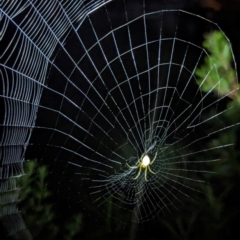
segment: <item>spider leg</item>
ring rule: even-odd
[[[154,162],[157,156],[157,152],[156,151],[154,158],[150,163],[149,165],[152,165]]]
[[[135,180],[140,176],[142,168],[140,166],[139,169],[137,176],[134,178],[133,179]]]
[[[157,155],[157,152],[156,152],[154,157],[150,164],[151,166],[153,164],[156,159]]]
[[[147,179],[147,168],[145,168],[145,172],[144,177],[145,177],[145,181],[149,181]]]
[[[138,166],[130,166],[130,165],[126,163],[126,164],[129,168],[134,169],[138,168]]]
[[[157,174],[151,170],[150,166],[147,166],[148,170],[153,174]]]

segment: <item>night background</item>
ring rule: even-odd
[[[72,23],[70,30],[65,31],[46,61],[41,59],[30,45],[21,45],[22,39],[16,42],[16,47],[14,51],[7,47],[17,26],[10,22],[1,43],[5,52],[1,61],[2,88],[0,97],[1,117],[1,133],[0,218],[1,222],[0,239],[131,239],[231,239],[240,237],[238,226],[240,214],[240,162],[239,139],[240,129],[237,125],[240,121],[239,93],[222,98],[225,94],[238,87],[237,81],[229,80],[229,86],[207,95],[208,90],[197,91],[199,83],[191,80],[187,86],[184,79],[193,79],[192,72],[204,65],[207,54],[201,55],[201,49],[195,46],[202,47],[206,34],[218,30],[218,25],[230,40],[239,76],[240,38],[240,1],[236,0],[168,0],[163,1],[115,0],[91,13],[83,22],[76,18]],[[144,140],[150,146],[154,146],[150,153],[160,152],[161,159],[150,167],[155,172],[161,171],[167,176],[171,176],[171,169],[164,168],[164,164],[170,164],[172,159],[177,158],[180,163],[174,165],[178,170],[177,176],[173,176],[172,184],[160,176],[148,172],[148,182],[141,176],[135,180],[138,170],[130,171],[127,165],[133,166],[144,151]],[[146,118],[144,110],[154,109],[149,103],[155,102],[156,94],[159,94],[158,105],[170,105],[174,113],[159,109],[156,114],[165,115],[165,119],[156,130],[153,140],[150,140],[151,132],[151,112]],[[30,55],[21,55],[28,60],[29,69],[37,69],[35,74],[30,71],[26,75],[34,79],[44,78],[44,82],[38,81],[25,81],[24,77],[15,83],[15,75],[10,73],[12,68],[20,72],[21,61],[18,54],[25,47]],[[33,12],[41,6],[40,1],[34,1],[35,9],[29,5],[14,19],[16,23],[31,21],[38,21]],[[161,142],[168,123],[178,118],[169,129],[175,133],[173,138],[166,138],[165,144],[171,145],[181,139],[177,144],[165,151],[155,146],[153,142]],[[219,78],[230,79],[234,65],[230,60],[214,56],[218,59],[216,65],[226,64],[229,68],[223,70],[219,66]],[[160,63],[176,62],[184,65],[189,71],[184,71],[179,78],[180,66],[172,66],[169,76],[169,65],[162,64],[160,69],[162,81],[158,81],[157,65],[160,57]],[[144,24],[142,18],[129,24],[130,28],[121,26],[145,13],[160,12],[147,17],[147,32],[143,32]],[[27,100],[21,102],[21,91],[17,91],[6,105],[6,89],[21,89],[26,92]],[[158,55],[159,44],[158,40],[160,34],[163,39],[171,38],[184,39],[184,42],[162,41],[162,53]],[[58,35],[62,33],[55,23],[61,15],[54,11],[50,19]],[[200,118],[206,119],[217,114],[228,108],[225,115],[214,118],[207,123],[198,125]],[[148,119],[145,121],[135,122],[136,115],[130,115],[135,111],[135,107],[139,108],[137,119]],[[15,117],[6,124],[6,112],[14,113]],[[183,10],[195,15],[189,15],[182,12],[161,12],[161,10]],[[145,46],[146,37],[154,43],[149,45],[147,53]],[[166,85],[177,87],[178,93],[166,88]],[[143,206],[135,211],[136,198]],[[33,41],[40,39],[43,32],[37,32]],[[235,145],[225,148],[216,148],[231,142]],[[218,129],[237,124],[225,132]],[[7,147],[11,145],[11,136],[15,140],[9,153]],[[214,22],[217,26],[196,16],[195,14]],[[203,114],[196,119],[195,108]],[[132,52],[128,50],[133,48],[136,61],[132,61]],[[202,68],[196,78],[206,74]],[[36,64],[28,57],[32,55],[37,59]],[[204,110],[211,102],[215,103],[212,108]],[[39,45],[47,52],[47,48],[39,40]],[[145,128],[143,139],[139,132]],[[44,38],[46,42],[53,43],[52,39]],[[190,102],[193,106],[188,109],[186,102]],[[196,124],[194,131],[187,127]],[[197,104],[205,96],[202,106]],[[101,43],[101,48],[96,43],[96,37]],[[21,178],[22,170],[22,161],[25,174]],[[130,29],[132,41],[128,42]],[[194,182],[187,178],[203,180]],[[215,151],[203,151],[213,147]],[[215,136],[208,133],[219,131]],[[204,164],[195,164],[206,159]],[[134,143],[139,143],[139,147],[134,147]],[[220,161],[210,161],[219,157]],[[189,165],[180,162],[190,161]],[[116,88],[116,79],[120,87]],[[137,87],[141,84],[141,93]],[[217,174],[208,174],[209,170]],[[116,51],[114,43],[119,47]],[[149,87],[153,91],[149,95]],[[158,192],[162,185],[166,186]],[[13,156],[19,156],[17,161]],[[26,71],[22,65],[22,72]],[[88,83],[84,79],[91,79]]]

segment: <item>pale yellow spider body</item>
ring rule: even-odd
[[[142,171],[143,168],[144,172],[144,175],[145,181],[149,181],[147,179],[147,173],[148,171],[152,173],[152,174],[156,174],[156,173],[152,171],[150,167],[154,162],[157,156],[157,152],[156,152],[154,157],[152,161],[151,160],[148,154],[144,153],[143,153],[141,157],[138,161],[136,166],[130,166],[127,164],[128,167],[132,169],[136,169],[139,168],[139,170],[137,176],[132,179],[137,180],[140,175]]]

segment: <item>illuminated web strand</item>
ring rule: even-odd
[[[3,23],[3,30],[1,33],[1,40],[4,40],[5,35],[9,35],[8,28],[13,21],[25,11],[26,13],[22,20],[15,25],[16,27],[7,46],[1,54],[5,59],[4,65],[1,61],[1,73],[2,79],[6,79],[2,83],[3,91],[0,99],[3,99],[5,112],[3,123],[1,123],[2,128],[1,149],[0,153],[1,157],[0,178],[0,192],[1,196],[5,196],[5,189],[1,187],[7,182],[15,181],[15,179],[7,180],[10,177],[21,175],[23,173],[22,164],[26,148],[31,135],[32,129],[34,126],[38,107],[42,92],[41,85],[45,83],[48,64],[57,44],[53,37],[39,17],[29,8],[32,4],[41,11],[41,15],[48,23],[53,32],[64,42],[70,28],[65,19],[61,15],[58,1],[48,1],[40,3],[36,1],[3,1],[1,4],[1,23]],[[1,209],[5,209],[4,214],[0,216],[5,228],[7,235],[13,234],[21,229],[25,228],[23,221],[14,204],[17,203],[12,199],[7,199],[7,205],[0,206]],[[85,7],[83,3],[73,1],[65,1],[64,7],[71,21],[81,20],[87,13],[96,7],[101,5],[104,1],[85,1]],[[15,58],[13,65],[8,65],[10,59]],[[42,58],[40,51],[46,56],[46,59]],[[9,186],[14,192],[14,184]],[[51,18],[53,13],[56,18]],[[28,37],[30,41],[25,41]],[[4,207],[9,205],[8,209]],[[15,30],[19,27],[19,31]],[[26,80],[31,78],[31,81]]]
[[[149,221],[165,210],[171,213],[171,207],[178,210],[178,203],[184,205],[185,198],[192,199],[191,193],[200,193],[196,185],[209,182],[194,174],[212,174],[205,165],[212,163],[221,162],[219,158],[208,158],[204,161],[199,160],[198,156],[223,148],[231,147],[233,143],[225,144],[210,148],[200,145],[203,141],[207,140],[213,135],[237,126],[239,122],[228,126],[220,126],[190,140],[188,139],[206,124],[221,117],[227,110],[218,112],[218,104],[231,93],[209,103],[204,102],[221,85],[217,83],[206,95],[200,92],[201,85],[208,80],[208,75],[217,68],[213,65],[199,86],[195,85],[193,98],[189,100],[186,95],[196,80],[194,74],[204,56],[210,58],[206,50],[187,39],[181,39],[179,35],[182,15],[187,16],[189,20],[196,19],[206,20],[200,16],[177,10],[167,10],[150,12],[146,11],[147,2],[143,3],[140,15],[132,18],[128,1],[118,1],[123,3],[122,9],[118,9],[118,14],[124,21],[118,24],[109,10],[117,1],[52,1],[46,4],[29,1],[24,4],[20,2],[8,4],[4,11],[4,34],[10,23],[16,28],[12,39],[4,53],[11,52],[2,65],[7,80],[3,82],[5,92],[0,97],[4,102],[7,115],[1,127],[6,127],[1,146],[21,146],[23,141],[25,150],[44,148],[37,156],[45,162],[54,162],[54,171],[58,171],[58,165],[64,165],[62,172],[57,180],[59,195],[64,184],[63,177],[67,170],[73,168],[79,179],[80,185],[89,184],[88,193],[93,199],[93,204],[97,204],[100,209],[110,203],[116,208],[129,212],[133,217],[132,221],[139,222]],[[129,169],[127,164],[134,167],[144,151],[153,155],[158,151],[158,155],[151,169],[158,174],[147,173],[147,183],[143,172],[134,180],[139,169]],[[148,24],[152,17],[158,21],[155,29],[158,36],[152,39],[151,30]],[[50,95],[58,97],[55,107],[44,101],[46,91]],[[78,58],[71,52],[69,47],[73,38],[77,41],[79,53]],[[41,116],[51,114],[56,118],[51,124],[41,121]],[[109,25],[100,32],[96,20],[107,20]],[[68,71],[58,64],[59,57],[66,57],[64,61],[69,63]],[[121,49],[119,34],[123,30],[127,34],[120,37],[127,43],[127,49]],[[48,137],[45,143],[39,138],[30,137],[35,134],[43,132]],[[193,67],[188,65],[189,57],[194,50],[196,51]],[[16,151],[4,152],[4,158],[7,163]],[[174,27],[167,32],[165,26],[169,24],[168,17],[173,18]],[[201,119],[203,114],[212,108],[216,111],[206,119]],[[14,17],[27,10],[21,22],[16,22]],[[116,51],[110,58],[105,41]],[[57,88],[53,83],[60,80],[64,82],[62,89]],[[136,44],[137,29],[143,37],[140,43]],[[12,75],[16,81],[11,88],[8,84]],[[16,53],[16,59],[12,66],[7,65]],[[176,60],[176,52],[183,50],[183,55]],[[68,110],[68,106],[74,107],[74,114]],[[153,53],[152,46],[157,46],[157,52]],[[25,151],[17,154],[23,159]],[[65,121],[72,126],[64,128]],[[89,36],[90,45],[83,35]],[[128,64],[132,65],[133,71],[129,71]],[[145,59],[138,58],[140,52]],[[142,23],[136,30],[136,23]],[[22,51],[17,51],[18,43]],[[83,83],[89,84],[85,90]],[[98,68],[100,60],[104,63]],[[92,92],[100,99],[97,101]],[[218,29],[217,25],[207,21]],[[154,62],[151,56],[157,56]],[[71,88],[76,91],[69,94]],[[108,93],[103,97],[103,90]],[[89,71],[95,72],[91,77]],[[181,113],[177,110],[183,106]],[[163,61],[165,55],[169,59]],[[14,127],[24,130],[10,129]],[[151,87],[153,82],[157,87]],[[38,118],[35,124],[37,110]],[[25,133],[28,126],[30,131]],[[156,69],[156,76],[152,74]],[[75,95],[80,96],[77,101]],[[116,220],[117,216],[110,216]],[[26,91],[17,91],[22,88]],[[77,73],[78,79],[73,75]],[[42,32],[42,37],[37,36]],[[99,54],[98,59],[94,54]],[[171,75],[176,71],[176,76]],[[94,41],[90,40],[94,35]],[[192,166],[197,164],[196,169]]]

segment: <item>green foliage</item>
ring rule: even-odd
[[[232,52],[231,47],[229,42],[221,31],[213,31],[215,32],[205,34],[204,37],[205,39],[203,43],[203,47],[209,52],[210,57],[205,57],[203,65],[194,72],[198,80],[198,84],[203,92],[207,92],[211,90],[217,83],[219,86],[214,88],[214,91],[221,96],[223,96],[229,93],[237,87],[237,83],[236,70],[232,67],[233,61]],[[231,94],[228,97],[235,98],[237,93],[235,92]],[[240,99],[239,95],[238,97],[239,101]]]
[[[64,240],[73,239],[74,235],[75,237],[77,233],[81,232],[83,225],[83,215],[81,214],[80,214],[73,216],[73,217],[65,227],[65,229]]]
[[[45,181],[47,174],[47,170],[46,166],[38,167],[37,161],[27,161],[25,164],[25,170],[26,174],[19,179],[18,183],[21,188],[20,195],[20,204],[22,211],[23,218],[25,219],[27,225],[34,237],[39,236],[43,230],[47,231],[50,237],[55,237],[59,228],[53,224],[54,214],[53,205],[46,202],[51,194],[47,187]],[[45,226],[48,228],[45,230]]]
[[[238,139],[238,131],[234,128],[226,128],[228,131],[221,131],[215,138],[205,142],[205,148],[211,148],[227,144],[231,142],[237,145],[227,149],[223,148],[218,149],[221,160],[211,164],[211,170],[217,174],[210,174],[206,175],[206,183],[200,185],[202,194],[197,194],[191,198],[185,199],[184,206],[180,206],[179,211],[185,213],[174,218],[163,218],[159,220],[171,235],[170,239],[229,239],[233,238],[232,228],[234,227],[234,223],[237,222],[240,211],[238,194],[240,185],[239,180],[240,171]],[[236,70],[232,67],[233,61],[230,44],[226,39],[222,32],[217,31],[206,34],[203,45],[209,53],[210,58],[206,57],[202,66],[196,70],[195,74],[198,80],[197,82],[202,92],[209,92],[212,88],[216,96],[220,97],[228,94],[228,98],[229,102],[226,107],[228,109],[215,120],[213,128],[220,129],[218,124],[224,124],[226,126],[230,126],[240,122],[240,94],[236,90],[234,94],[229,93],[238,87]],[[208,153],[208,159],[215,159],[210,150]],[[193,206],[193,209],[186,209],[186,206]],[[192,178],[197,179],[199,178],[193,174]],[[213,88],[217,83],[220,86]],[[212,116],[211,110],[208,117]],[[203,160],[200,155],[198,160]]]
[[[72,217],[65,226],[59,226],[56,222],[56,210],[57,210],[51,202],[51,198],[52,194],[47,185],[46,181],[48,174],[48,168],[45,166],[39,166],[37,160],[31,161],[25,161],[25,172],[27,173],[18,180],[18,184],[21,188],[20,195],[20,207],[22,215],[28,228],[33,236],[34,239],[39,239],[43,238],[52,239],[73,239],[73,237],[81,231],[82,227],[82,214],[79,214]]]

